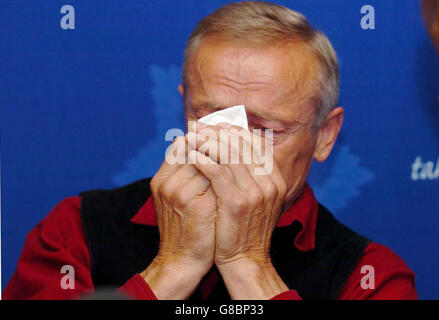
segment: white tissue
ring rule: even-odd
[[[216,125],[219,123],[228,123],[232,125],[239,126],[247,130],[248,130],[248,122],[246,114],[244,105],[239,105],[231,107],[218,111],[214,112],[199,119],[198,121],[207,125]]]

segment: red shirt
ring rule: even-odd
[[[83,231],[80,214],[81,202],[81,196],[66,198],[55,207],[27,236],[24,248],[18,262],[17,268],[6,288],[3,295],[3,299],[71,299],[95,291],[90,271],[91,267],[90,256]],[[388,248],[382,245],[372,242],[366,248],[359,262],[347,280],[338,299],[349,300],[395,299],[418,299],[414,283],[414,274],[408,267],[401,258]],[[302,194],[294,204],[279,217],[277,228],[289,225],[296,221],[300,222],[302,227],[294,240],[295,247],[302,251],[313,250],[315,242],[315,233],[318,211],[318,205],[311,189],[307,186]],[[135,299],[157,299],[145,280],[139,274],[135,274],[118,290]],[[157,226],[156,217],[152,197],[150,197],[132,219],[132,223]],[[208,299],[209,294],[215,286],[220,276],[215,267],[209,273],[200,284],[201,293],[204,299]],[[66,275],[60,271],[63,265],[71,265],[74,269],[75,289],[61,289],[61,279]],[[360,270],[365,265],[373,266],[375,274],[374,289],[362,289],[361,280],[366,274]],[[290,290],[271,298],[277,300],[301,300],[301,296],[291,287]]]

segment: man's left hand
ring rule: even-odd
[[[285,183],[273,158],[272,172],[264,174],[255,174],[257,168],[263,170],[261,153],[270,151],[264,146],[253,146],[250,135],[239,135],[241,128],[224,124],[219,126],[208,126],[197,124],[197,141],[188,141],[196,151],[192,150],[189,158],[197,169],[208,179],[217,198],[217,206],[215,256],[215,263],[222,275],[232,299],[268,299],[288,289],[279,276],[271,263],[270,252],[271,236],[277,221],[284,200],[286,189]],[[221,148],[228,148],[230,155],[236,151],[239,155],[239,164],[230,164],[230,157],[221,160]],[[220,129],[229,131],[230,136],[235,135],[240,143],[231,144],[227,141],[221,141]],[[213,130],[216,134],[209,134],[208,141],[203,141],[203,135],[199,133],[204,129]],[[249,156],[246,152],[252,152],[251,163],[242,163],[245,158]],[[205,149],[209,152],[199,152]],[[257,156],[259,161],[254,161]]]

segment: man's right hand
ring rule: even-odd
[[[193,166],[189,164],[168,164],[166,160],[151,181],[151,189],[153,197],[160,235],[160,246],[158,254],[142,275],[158,299],[187,299],[197,286],[202,278],[209,270],[214,263],[215,234],[216,198],[207,179]],[[176,148],[188,148],[184,137],[178,137],[170,147],[169,152],[175,152]]]

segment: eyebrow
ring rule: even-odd
[[[302,125],[305,124],[297,120],[293,120],[287,121],[289,120],[276,119],[268,118],[261,115],[258,115],[247,111],[247,116],[249,124],[250,123],[254,123],[259,125],[263,125],[266,127],[271,127],[281,129],[281,128],[278,127],[282,127],[282,129],[287,129],[298,125]]]
[[[261,127],[275,130],[280,131],[286,131],[291,129],[295,130],[298,126],[302,126],[302,123],[301,123],[297,121],[287,122],[280,120],[269,120],[254,118],[249,118],[248,123],[249,123],[249,127],[254,127],[258,128]]]
[[[227,108],[227,106],[222,105],[224,104],[215,103],[204,101],[199,101],[201,102],[194,103],[193,102],[192,107],[204,109],[208,109],[221,110]]]
[[[254,123],[261,124],[265,123],[270,124],[280,124],[282,127],[287,128],[299,125],[303,125],[303,123],[299,121],[295,120],[291,122],[279,119],[271,119],[264,116],[260,114],[256,114],[248,110],[246,110],[248,121],[250,123]],[[223,104],[209,101],[200,101],[191,105],[195,108],[200,109],[206,109],[218,111],[228,108],[233,106],[227,106]],[[269,126],[271,125],[266,125]]]

